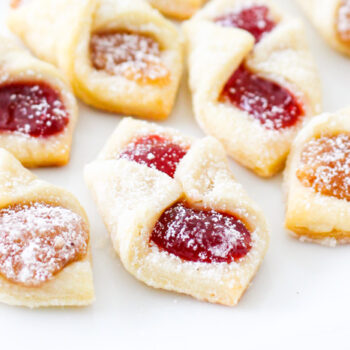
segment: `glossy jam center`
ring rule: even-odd
[[[338,19],[336,25],[338,34],[341,40],[345,42],[350,43],[350,0],[343,0],[339,8],[338,13]]]
[[[273,129],[277,130],[295,125],[303,114],[302,108],[291,92],[274,82],[263,78],[252,72],[243,64],[232,75],[224,87],[220,97],[220,101],[225,102],[229,102],[239,109],[248,113],[256,119],[268,129]]]
[[[215,19],[215,22],[223,26],[228,27],[234,27],[242,29],[247,31],[252,34],[257,42],[261,40],[265,34],[273,30],[276,25],[275,21],[271,18],[268,7],[264,6],[257,5],[244,8],[237,12],[232,12],[219,17]]]
[[[250,233],[244,224],[235,216],[210,210],[200,210],[189,207],[186,203],[178,203],[164,211],[154,228],[150,240],[160,248],[187,261],[210,263],[214,262],[219,263],[230,263],[243,257],[248,253],[251,248],[251,237]]]
[[[301,165],[297,172],[297,176],[304,186],[311,187],[317,192],[340,199],[345,199],[350,201],[350,135],[346,134],[341,134],[334,136],[325,136],[309,141],[304,148],[301,155]]]
[[[86,255],[88,243],[88,229],[86,224],[80,216],[73,212],[64,208],[41,203],[36,203],[29,205],[18,205],[0,210],[0,273],[10,281],[27,286],[38,286],[51,278],[71,262],[80,260]]]
[[[162,62],[161,57],[161,52],[159,43],[151,37],[141,34],[125,32],[108,32],[106,33],[97,33],[92,35],[90,45],[92,65],[96,70],[103,71],[111,75],[123,75],[127,78],[141,82],[159,82],[168,78],[169,72]]]
[[[187,149],[158,135],[147,135],[138,138],[133,142],[129,144],[125,150],[121,153],[120,158],[131,160],[141,164],[147,165],[148,167],[156,169],[163,172],[172,177],[174,177],[175,172],[178,164],[187,152]]]
[[[33,137],[47,137],[62,132],[69,122],[68,116],[64,106],[58,93],[45,83],[26,83],[14,83],[0,86],[0,131],[18,132],[29,135]]]

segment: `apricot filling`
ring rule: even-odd
[[[301,164],[296,173],[298,179],[304,186],[309,187],[322,194],[327,196],[331,196],[340,199],[350,200],[350,135],[346,134],[339,134],[335,136],[322,136],[307,143],[303,149],[301,155]]]
[[[163,137],[158,135],[146,135],[138,138],[129,144],[124,151],[120,154],[120,158],[134,161],[140,164],[146,165],[151,168],[156,169],[165,173],[173,178],[178,164],[187,152],[188,149]]]
[[[35,287],[40,285],[51,278],[69,264],[82,258],[87,254],[87,250],[89,237],[87,224],[79,215],[65,208],[42,203],[34,203],[24,205],[20,204],[8,207],[0,210],[0,274],[7,279],[15,283],[30,287]]]
[[[243,63],[232,75],[224,87],[219,98],[220,102],[229,102],[237,108],[248,113],[262,124],[265,128],[278,130],[292,126],[296,124],[304,113],[302,108],[293,94],[285,88],[274,82],[261,77],[250,71]]]
[[[230,263],[238,260],[244,257],[250,251],[252,244],[251,235],[245,224],[239,219],[231,214],[219,212],[212,210],[201,210],[190,207],[186,202],[179,202],[169,208],[161,215],[152,232],[150,241],[155,244],[161,249],[182,259],[187,261],[207,263]]]
[[[265,6],[261,5],[255,5],[253,6],[245,7],[239,11],[234,12],[230,12],[221,16],[216,18],[214,21],[219,24],[226,27],[234,27],[242,29],[252,34],[257,42],[258,42],[263,38],[266,33],[271,32],[275,28],[276,24],[270,13],[269,8]]]
[[[108,32],[96,33],[92,35],[90,43],[91,60],[94,68],[99,71],[103,71],[110,75],[122,75],[126,78],[132,80],[145,83],[158,83],[166,81],[169,77],[169,71],[162,62],[161,57],[161,49],[159,43],[151,37],[143,34],[122,31],[118,32]]]
[[[15,9],[16,8],[20,6],[23,0],[11,0],[10,3],[10,7]]]
[[[350,0],[342,0],[341,4],[338,11],[338,15],[336,24],[337,30],[340,40],[346,43],[350,43]]]
[[[0,86],[0,131],[17,132],[35,137],[48,137],[59,133],[63,131],[69,122],[68,114],[58,92],[44,82],[16,82]]]

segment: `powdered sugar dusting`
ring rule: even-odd
[[[127,78],[139,81],[158,81],[168,78],[169,72],[162,62],[161,57],[161,52],[159,43],[152,38],[148,36],[140,34],[124,32],[117,32],[115,33],[97,33],[92,35],[90,46],[92,63],[95,69],[104,71],[112,75],[123,75]]]
[[[341,39],[346,42],[350,41],[350,0],[343,0],[339,9],[338,16],[337,29]]]
[[[134,161],[140,164],[144,164],[151,168],[161,171],[174,178],[174,176],[177,166],[180,161],[187,153],[187,149],[182,147],[178,144],[158,135],[154,134],[153,135],[141,136],[130,143],[127,146],[120,155],[120,158]]]
[[[1,116],[0,123],[0,129],[3,131],[13,131],[28,135],[35,137],[42,136],[50,136],[58,133],[64,130],[69,121],[68,114],[58,92],[44,82],[14,82],[16,83],[7,84],[0,86],[0,112]]]
[[[248,113],[256,119],[267,129],[277,130],[294,126],[301,118],[305,114],[302,107],[295,96],[288,90],[275,82],[264,78],[256,74],[248,69],[245,64],[241,64],[228,80],[220,96],[220,100],[224,102],[228,101],[236,107]]]
[[[251,235],[243,223],[238,219],[231,215],[218,212],[214,210],[199,210],[180,202],[165,211],[155,226],[151,236],[151,241],[156,244],[161,248],[187,261],[212,262],[223,262],[230,263],[244,257],[249,251],[251,247]]]
[[[86,255],[89,237],[87,225],[79,215],[65,208],[41,203],[35,203],[26,205],[18,205],[0,210],[0,273],[12,282],[22,284],[26,286],[38,286],[50,279],[70,262],[77,261]]]
[[[309,141],[304,148],[301,155],[301,165],[297,171],[297,177],[306,187],[311,187],[316,191],[328,196],[333,196],[340,199],[350,200],[350,135],[346,134],[339,134],[335,136],[325,136]]]
[[[250,4],[246,6],[242,7],[235,11],[227,13],[215,19],[215,23],[225,27],[233,27],[242,29],[247,31],[254,36],[256,42],[259,42],[265,35],[273,30],[277,24],[272,17],[269,9],[267,6]]]

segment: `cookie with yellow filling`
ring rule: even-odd
[[[300,6],[311,22],[331,47],[349,56],[350,54],[350,0],[297,0]]]
[[[286,193],[286,213],[285,226],[289,231],[302,240],[309,240],[324,244],[333,245],[340,243],[346,243],[350,241],[350,185],[349,181],[350,167],[350,125],[349,121],[350,109],[348,108],[338,112],[319,116],[307,125],[300,133],[293,144],[285,172],[284,185]]]
[[[33,0],[27,3],[20,4],[11,11],[8,20],[8,25],[38,57],[56,65],[65,73],[73,87],[75,94],[85,102],[94,107],[113,112],[138,116],[144,118],[165,119],[171,111],[175,100],[182,71],[182,45],[177,28],[146,2],[141,0],[126,1],[122,0]]]
[[[33,174],[22,166],[18,160],[5,150],[0,149],[0,286],[0,301],[12,305],[26,306],[32,308],[37,307],[60,306],[82,306],[91,304],[94,299],[94,293],[92,275],[89,230],[89,224],[85,212],[78,202],[69,192],[40,180]]]

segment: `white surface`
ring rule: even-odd
[[[333,249],[310,244],[303,244],[289,237],[283,228],[283,218],[284,208],[281,190],[281,175],[269,180],[262,180],[233,162],[232,168],[237,178],[243,183],[250,194],[263,208],[271,227],[271,245],[264,262],[253,283],[237,307],[231,308],[199,302],[189,297],[152,289],[139,282],[126,272],[112,250],[106,231],[87,190],[83,182],[82,174],[84,165],[95,157],[107,138],[120,121],[119,117],[96,111],[81,104],[79,122],[75,136],[71,161],[65,168],[38,170],[34,172],[42,178],[67,189],[76,195],[88,212],[91,224],[93,248],[96,301],[93,306],[82,309],[54,309],[32,310],[0,305],[0,332],[2,349],[20,348],[37,349],[107,349],[111,348],[126,349],[140,348],[147,349],[199,349],[219,349],[290,349],[311,347],[319,349],[334,348],[349,349],[348,336],[350,281],[349,277],[350,247],[346,246]],[[324,89],[324,111],[332,111],[348,105],[350,101],[350,61],[330,49],[308,24],[308,37],[319,67]],[[202,135],[193,118],[190,106],[190,96],[185,80],[181,87],[177,105],[171,117],[163,124],[175,127],[194,136]],[[291,0],[279,0],[280,4],[292,13],[301,14]],[[0,16],[1,30],[5,29],[4,20],[8,1],[0,0]]]

